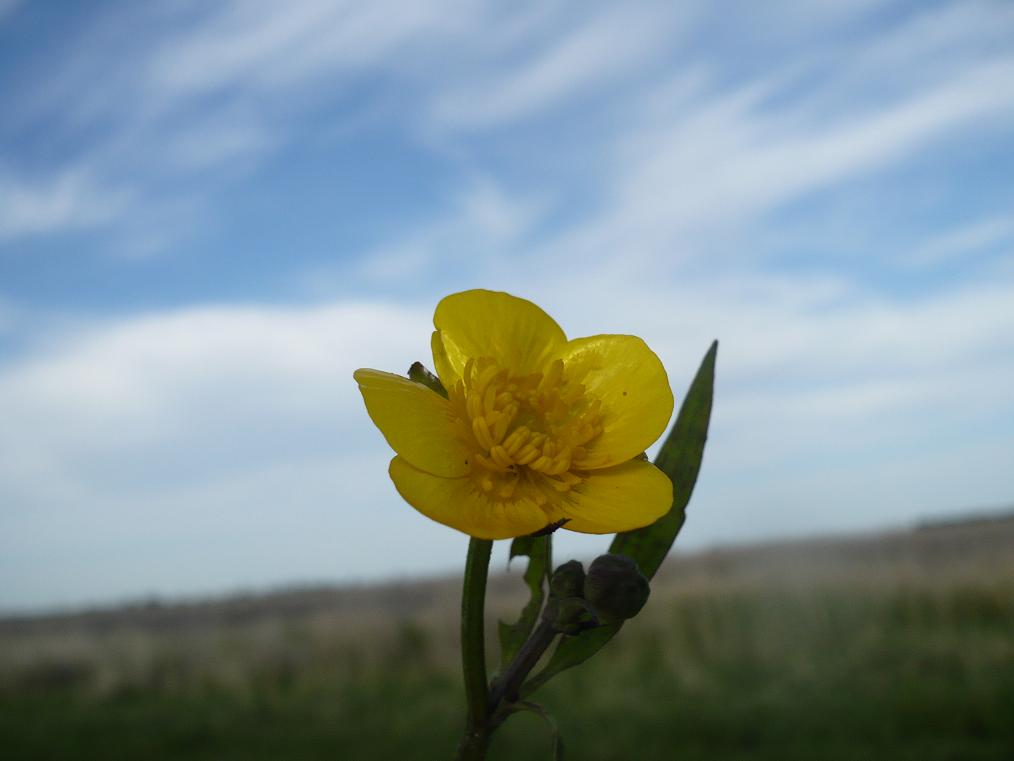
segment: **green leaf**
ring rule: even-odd
[[[674,484],[674,501],[672,509],[652,525],[617,535],[610,546],[610,552],[631,557],[645,576],[651,579],[662,564],[684,522],[686,509],[693,491],[701,465],[707,436],[713,400],[713,388],[718,342],[715,341],[707,352],[682,404],[675,423],[655,460],[655,465],[668,475]]]
[[[714,379],[718,342],[714,341],[708,350],[681,406],[674,425],[654,462],[674,482],[674,501],[671,510],[651,526],[616,535],[610,547],[610,552],[626,555],[634,560],[643,574],[649,579],[654,576],[672,545],[685,520],[685,512],[700,470],[712,407]],[[521,695],[528,695],[558,673],[584,662],[608,643],[623,625],[618,623],[588,630],[576,636],[562,638],[544,669],[522,686]]]
[[[552,716],[542,705],[529,701],[518,701],[510,705],[508,710],[512,712],[528,711],[537,715],[544,720],[549,727],[552,733],[553,749],[552,761],[564,761],[564,745],[557,724]]]
[[[530,599],[524,607],[518,620],[512,625],[501,620],[499,624],[500,656],[500,669],[501,673],[506,669],[533,629],[538,619],[545,597],[545,582],[551,569],[551,535],[533,536],[516,537],[511,543],[509,560],[521,556],[528,557],[528,564],[523,577],[530,591]]]
[[[550,679],[563,671],[581,664],[607,644],[622,626],[622,621],[586,630],[575,636],[562,637],[545,667],[536,675],[525,682],[518,693],[523,697],[529,696]]]
[[[428,387],[445,398],[447,398],[448,394],[438,377],[428,370],[422,363],[417,361],[411,365],[408,372],[408,376],[410,380]]]

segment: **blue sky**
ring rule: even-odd
[[[924,517],[1014,503],[1014,7],[1009,2],[685,3],[273,2],[35,3],[0,0],[0,578],[0,610],[111,602],[146,595],[201,594],[303,581],[383,578],[455,570],[462,561],[465,537],[423,519],[400,501],[385,475],[389,451],[366,417],[350,374],[359,365],[399,371],[427,355],[432,308],[445,293],[478,286],[507,290],[542,304],[572,336],[618,331],[643,335],[665,361],[678,398],[712,338],[722,340],[713,434],[681,546],[688,548],[767,537],[899,526]],[[560,555],[594,553],[606,540],[560,533]]]

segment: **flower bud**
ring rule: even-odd
[[[409,379],[423,385],[447,399],[448,394],[438,377],[431,372],[420,362],[416,361],[410,367],[408,373]]]
[[[546,606],[544,615],[555,631],[568,635],[575,635],[586,629],[597,626],[599,621],[587,602],[579,597],[569,597],[563,598],[551,597]]]
[[[640,611],[646,602],[650,593],[650,587],[648,581],[640,572],[635,562],[627,556],[616,554],[604,554],[595,559],[590,566],[584,581],[584,596],[602,621],[608,623],[625,620],[633,617]]]
[[[557,567],[551,578],[550,585],[551,593],[558,598],[581,597],[585,579],[585,573],[581,561],[571,560]]]

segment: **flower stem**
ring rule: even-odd
[[[496,680],[491,690],[490,705],[495,711],[503,702],[512,703],[518,701],[518,692],[523,682],[555,639],[557,632],[552,623],[543,617],[518,652],[502,676]],[[496,727],[497,720],[505,717],[495,716],[493,723]]]
[[[489,739],[489,697],[485,656],[484,607],[489,562],[493,541],[471,538],[468,549],[463,584],[461,615],[461,638],[462,660],[467,707],[466,729],[458,750],[458,761],[482,761],[485,757]]]

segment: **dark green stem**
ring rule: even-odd
[[[512,703],[518,701],[518,693],[522,683],[555,639],[557,632],[552,623],[543,617],[520,649],[515,657],[502,676],[493,686],[490,697],[491,710],[496,711],[503,702]]]
[[[465,734],[460,744],[457,757],[459,761],[482,761],[485,757],[489,736],[489,697],[485,655],[484,606],[489,562],[493,541],[471,538],[469,545],[463,583],[461,618],[461,638],[462,660],[467,707],[467,717]]]

